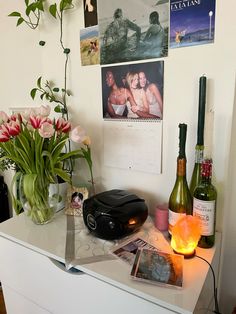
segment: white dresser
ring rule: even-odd
[[[213,296],[213,286],[212,275],[206,262],[195,257],[191,259],[184,260],[184,278],[183,289],[177,289],[157,286],[135,281],[130,278],[130,266],[119,259],[108,260],[77,266],[75,267],[82,272],[67,272],[61,263],[65,263],[65,250],[67,223],[65,215],[61,212],[57,214],[53,222],[43,226],[37,226],[22,214],[0,224],[0,280],[2,284],[5,301],[8,314],[44,314],[48,313],[61,314],[126,314],[130,313],[135,314],[145,313],[149,314],[186,313],[206,313],[208,307],[212,306]],[[206,250],[197,248],[197,254],[207,259],[213,266],[217,275],[219,261],[220,235],[217,234],[216,247]]]

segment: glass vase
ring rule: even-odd
[[[26,215],[36,224],[41,225],[49,223],[53,219],[58,202],[58,185],[56,177],[50,178],[50,182],[46,176],[35,174],[22,174],[20,179],[19,186],[19,195],[21,204]],[[53,193],[49,188],[50,183],[54,184]]]

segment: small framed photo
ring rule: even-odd
[[[70,215],[78,216],[82,216],[82,212],[83,204],[84,200],[88,198],[88,189],[85,187],[81,187],[69,186],[67,193],[67,200],[65,210],[65,214]]]

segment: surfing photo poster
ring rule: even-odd
[[[170,48],[175,48],[198,45],[208,44],[214,42],[215,30],[215,0],[170,0]]]
[[[103,0],[98,2],[98,18],[101,54],[101,64],[108,64],[155,58],[167,57],[168,53],[169,23],[169,0],[118,0]]]

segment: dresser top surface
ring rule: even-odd
[[[130,276],[131,266],[117,258],[100,260],[99,262],[90,262],[85,264],[74,266],[85,273],[144,299],[183,314],[193,312],[204,284],[209,267],[206,263],[198,258],[194,258],[184,260],[183,273],[183,289],[177,289],[158,286],[132,280]],[[65,253],[67,230],[67,216],[62,212],[56,214],[55,219],[47,225],[36,225],[32,222],[23,214],[14,217],[0,224],[0,236],[6,238],[27,248],[59,261],[65,263]],[[196,254],[206,259],[211,263],[215,253],[215,249],[220,240],[220,235],[217,234],[216,246],[210,249],[203,249],[197,248]],[[169,245],[161,233],[157,234],[155,230],[154,231],[160,242],[156,244],[157,248],[171,252]],[[78,245],[79,240],[75,238],[75,252]],[[85,234],[82,241],[87,242]]]

